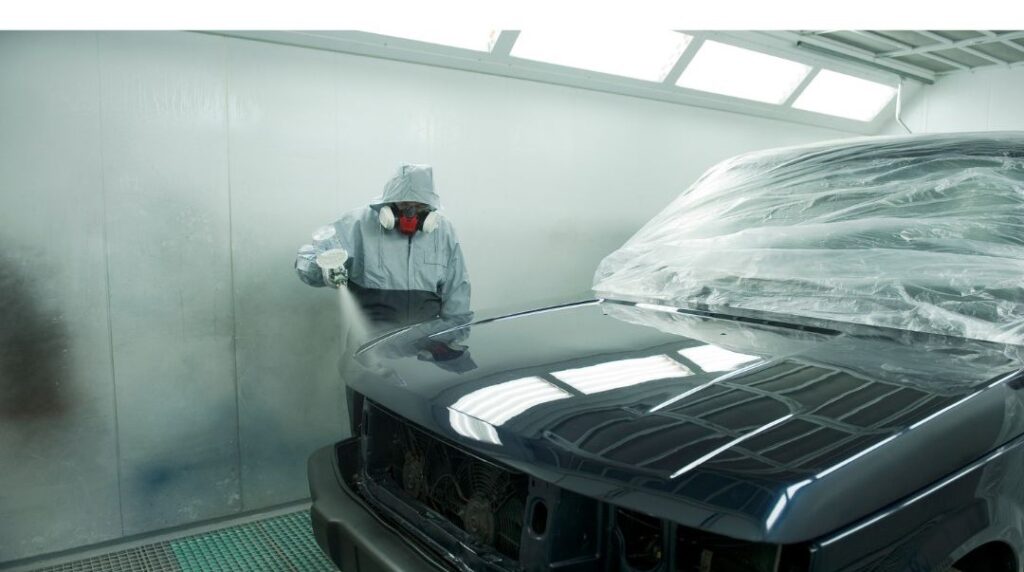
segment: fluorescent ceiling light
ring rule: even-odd
[[[685,377],[691,375],[691,371],[678,362],[664,355],[643,358],[620,360],[587,367],[567,370],[553,373],[554,377],[572,386],[584,394],[591,394],[630,386],[654,380]]]
[[[487,30],[456,27],[443,29],[416,27],[380,27],[372,30],[360,30],[367,32],[380,35],[412,40],[426,43],[442,45],[478,51],[490,52],[500,32],[499,30]]]
[[[683,349],[678,352],[682,356],[695,363],[706,372],[715,372],[730,371],[740,365],[760,359],[759,357],[730,351],[713,345],[705,345]]]
[[[694,58],[686,67],[676,84],[681,87],[773,104],[783,104],[810,71],[810,66],[774,56],[714,41],[707,40],[701,46]]]
[[[890,101],[897,91],[894,87],[828,70],[821,70],[793,104],[793,108],[862,121],[869,121],[875,118]]]
[[[693,37],[668,30],[643,31],[627,30],[575,30],[567,32],[557,32],[549,30],[523,30],[519,35],[510,54],[518,58],[533,60],[608,74],[656,82],[662,81],[680,57]]]
[[[478,389],[460,398],[449,408],[496,426],[500,426],[510,419],[537,405],[556,400],[571,397],[568,392],[538,377],[527,377]]]

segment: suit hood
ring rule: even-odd
[[[381,195],[371,202],[371,206],[378,207],[384,204],[399,202],[417,202],[429,205],[433,211],[441,207],[440,198],[435,189],[431,165],[402,164],[385,185]]]

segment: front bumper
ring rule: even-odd
[[[376,516],[353,490],[341,475],[354,473],[357,468],[340,466],[340,459],[356,458],[355,453],[339,454],[358,448],[358,439],[349,439],[318,450],[308,460],[308,476],[312,500],[311,517],[315,539],[322,550],[343,572],[387,572],[449,570],[431,556],[405,541],[396,530]]]

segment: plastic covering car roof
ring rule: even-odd
[[[715,166],[617,250],[600,262],[593,287],[600,296],[670,305],[765,312],[872,325],[1016,344],[1024,344],[1024,132],[868,138],[751,153],[730,159]]]

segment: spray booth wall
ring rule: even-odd
[[[475,306],[519,306],[587,290],[596,263],[715,161],[740,151],[845,136],[837,131],[503,78],[193,33],[0,33],[0,427],[0,563],[262,508],[308,497],[303,465],[311,451],[340,438],[344,430],[343,393],[336,374],[337,301],[328,290],[306,288],[292,274],[293,253],[314,228],[373,197],[400,161],[432,163],[446,210],[460,232],[474,286]]]
[[[1024,67],[1005,68],[995,67],[967,72],[960,72],[941,77],[935,84],[927,87],[922,94],[909,102],[903,115],[904,122],[916,133],[1024,130],[1024,107],[1021,103],[1021,95],[1024,91]],[[902,134],[906,132],[894,122],[886,127],[886,133]]]

